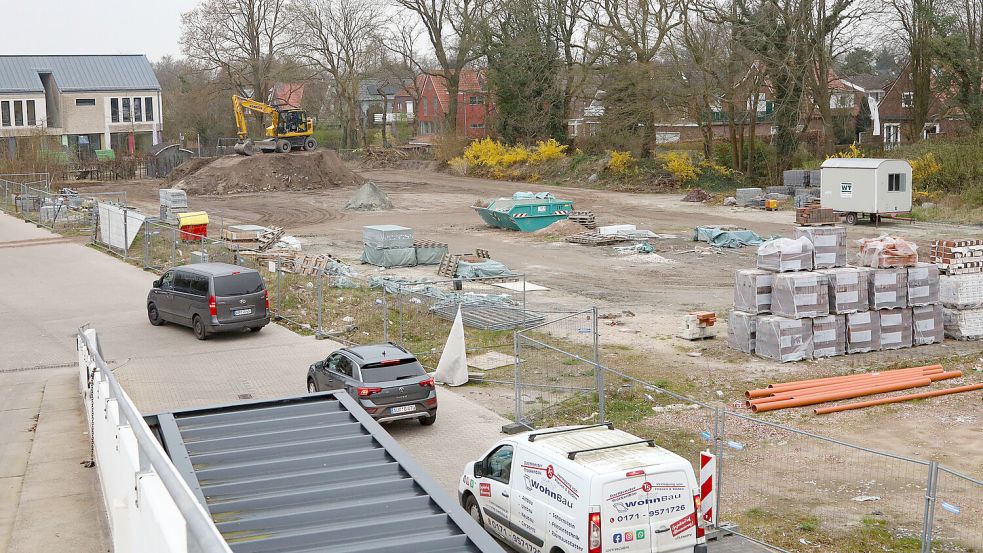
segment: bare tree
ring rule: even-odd
[[[467,66],[481,57],[485,23],[489,15],[494,9],[493,2],[485,0],[396,0],[397,4],[409,12],[416,15],[432,48],[437,65],[436,72],[431,67],[425,72],[445,78],[449,98],[445,120],[445,132],[451,135],[457,134],[458,95],[461,75]]]
[[[344,147],[353,148],[361,141],[366,146],[368,138],[359,102],[360,82],[372,56],[372,46],[377,45],[375,34],[382,21],[383,16],[376,3],[369,0],[297,0],[292,7],[295,22],[293,50],[298,58],[327,74],[339,102]]]
[[[596,18],[586,17],[586,10],[589,0],[542,0],[539,6],[540,16],[545,28],[551,31],[552,37],[559,49],[563,72],[560,78],[562,93],[562,111],[565,117],[570,117],[574,99],[581,94],[589,75],[590,69],[596,60],[597,53],[588,48],[591,36],[595,29],[591,22]]]
[[[932,105],[932,73],[935,60],[932,49],[935,36],[934,23],[939,11],[935,0],[890,0],[896,20],[901,30],[900,37],[907,50],[908,56],[908,68],[911,74],[913,101],[910,110],[910,126],[906,130],[908,140],[912,142],[920,140]]]
[[[977,131],[983,129],[983,0],[958,0],[949,5],[944,17],[937,18],[936,29],[937,38],[933,43],[934,52],[939,62],[939,81],[936,88],[951,91],[944,107],[960,109],[971,129]]]
[[[183,32],[181,40],[183,51],[188,58],[197,62],[206,70],[217,70],[239,94],[246,95],[264,102],[276,79],[276,61],[288,42],[286,19],[286,0],[204,0],[198,7],[182,15]]]

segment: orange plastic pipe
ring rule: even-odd
[[[911,400],[934,397],[983,389],[983,383],[943,389],[874,400],[863,401],[836,406],[818,408],[814,409],[815,414],[824,414],[864,408],[872,406],[903,402]]]
[[[929,365],[931,366],[914,367],[869,373],[797,381],[775,384],[770,384],[767,388],[748,390],[745,394],[748,399],[766,397],[779,392],[794,389],[798,389],[813,386],[837,383],[872,376],[883,376],[916,372],[923,372],[929,370],[937,371],[942,369],[942,365]]]
[[[762,412],[787,408],[811,405],[844,399],[908,389],[916,387],[928,386],[933,382],[930,378],[925,377],[915,380],[905,380],[863,388],[842,390],[807,396],[751,406],[752,412]]]
[[[762,397],[746,401],[747,406],[753,405],[791,398],[796,395],[803,395],[804,391],[810,394],[832,390],[844,387],[854,387],[854,385],[859,385],[868,383],[893,381],[902,378],[916,378],[922,376],[927,376],[943,373],[942,369],[933,369],[920,374],[915,373],[897,374],[868,374],[856,379],[841,382],[791,390],[780,390],[768,397]]]
[[[752,404],[752,412],[772,410],[759,407],[786,401],[818,397],[833,394],[859,392],[853,396],[848,396],[844,399],[851,397],[859,397],[863,395],[872,395],[865,393],[858,393],[871,389],[893,384],[916,383],[926,378],[931,382],[956,378],[962,376],[962,371],[952,371],[920,376],[903,376],[891,381],[878,381],[862,383],[853,383],[841,386],[840,388],[823,392],[814,392],[809,389],[801,390],[796,394],[786,399],[760,404]]]

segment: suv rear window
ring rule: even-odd
[[[244,272],[239,274],[216,277],[214,279],[215,295],[221,297],[238,296],[257,293],[264,289],[264,284],[258,272]]]
[[[412,358],[408,359],[399,360],[399,364],[386,364],[376,363],[366,365],[360,368],[362,381],[367,383],[392,381],[426,375],[425,371],[418,361]]]

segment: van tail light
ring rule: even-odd
[[[381,388],[371,387],[358,387],[357,390],[357,395],[360,397],[368,397],[374,394],[379,393],[383,390]]]
[[[217,301],[215,296],[210,296],[208,301],[209,311],[210,315],[214,317],[217,316]]]
[[[434,388],[435,384],[435,382],[433,378],[429,378],[429,379],[419,382],[420,387]]]
[[[705,530],[701,513],[701,507],[702,499],[700,494],[694,494],[693,498],[694,504],[694,515],[696,518],[697,523],[696,528],[696,536],[698,539],[705,537]]]
[[[589,528],[588,535],[588,553],[601,553],[602,549],[601,519],[600,512],[591,512],[589,515],[588,524]]]
[[[270,307],[269,303],[269,299],[268,290],[264,290],[265,307],[268,311]]]
[[[640,476],[645,474],[644,470],[638,469],[640,470],[636,470],[630,471],[626,473],[626,477],[631,477]]]

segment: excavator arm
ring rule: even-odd
[[[271,137],[276,135],[276,130],[279,120],[279,111],[273,106],[247,98],[242,98],[236,95],[232,96],[238,136],[242,142],[248,139],[248,133],[245,112],[247,110],[258,113],[267,114],[271,116],[271,124],[266,131],[266,136]]]

